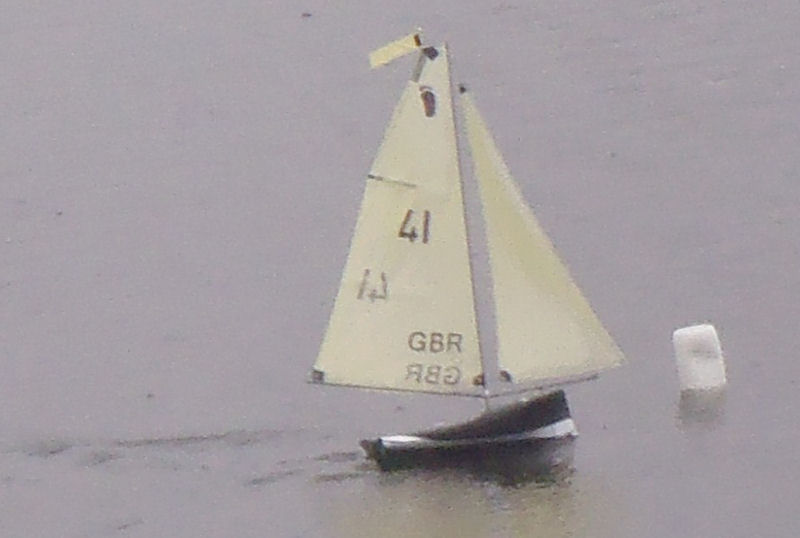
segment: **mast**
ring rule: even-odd
[[[481,335],[481,323],[478,315],[476,282],[475,281],[475,267],[473,259],[475,255],[475,245],[471,239],[467,211],[466,198],[462,202],[463,216],[465,223],[465,235],[467,244],[473,299],[473,306],[477,333],[480,359],[482,370],[482,378],[484,410],[488,411],[490,407],[490,395],[487,372],[493,371],[487,367],[487,360],[484,341]],[[455,102],[451,104],[456,136],[456,151],[459,170],[459,177],[462,193],[466,190],[463,172],[461,165],[463,155],[461,138],[459,134],[461,130],[458,115],[455,110]],[[458,95],[467,90],[461,85],[456,89],[450,76],[449,85],[450,83],[451,94]],[[451,60],[448,51],[448,60]]]

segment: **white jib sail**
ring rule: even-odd
[[[315,382],[363,387],[438,393],[480,395],[483,388],[475,383],[482,374],[457,153],[447,53],[444,47],[423,49],[414,76],[401,96],[370,172],[338,295],[312,376]]]
[[[463,94],[462,101],[468,140],[479,188],[487,234],[496,318],[499,368],[509,374],[512,381],[523,385],[540,386],[581,377],[618,365],[624,360],[623,355],[592,310],[522,196],[474,103],[468,94]]]

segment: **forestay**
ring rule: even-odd
[[[447,54],[444,47],[429,47],[421,50],[419,63],[396,108],[369,175],[347,262],[323,344],[311,377],[317,382],[374,388],[454,394],[481,395],[482,375],[457,152]]]
[[[468,140],[478,182],[487,235],[495,304],[499,363],[501,378],[525,385],[540,386],[586,376],[621,363],[623,356],[570,276],[512,178],[486,126],[469,95],[464,93],[462,100]]]

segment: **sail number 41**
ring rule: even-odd
[[[417,227],[421,227],[421,239],[422,243],[428,243],[430,235],[430,227],[431,215],[429,210],[422,211],[421,224],[419,215],[416,215],[413,209],[408,209],[406,214],[402,222],[398,233],[398,237],[407,239],[411,242],[415,242],[420,236]]]

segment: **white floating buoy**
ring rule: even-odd
[[[694,390],[702,390],[722,388],[726,385],[726,371],[720,343],[717,333],[713,325],[709,324],[703,324],[676,329],[673,334],[673,343],[679,378],[681,391]]]

